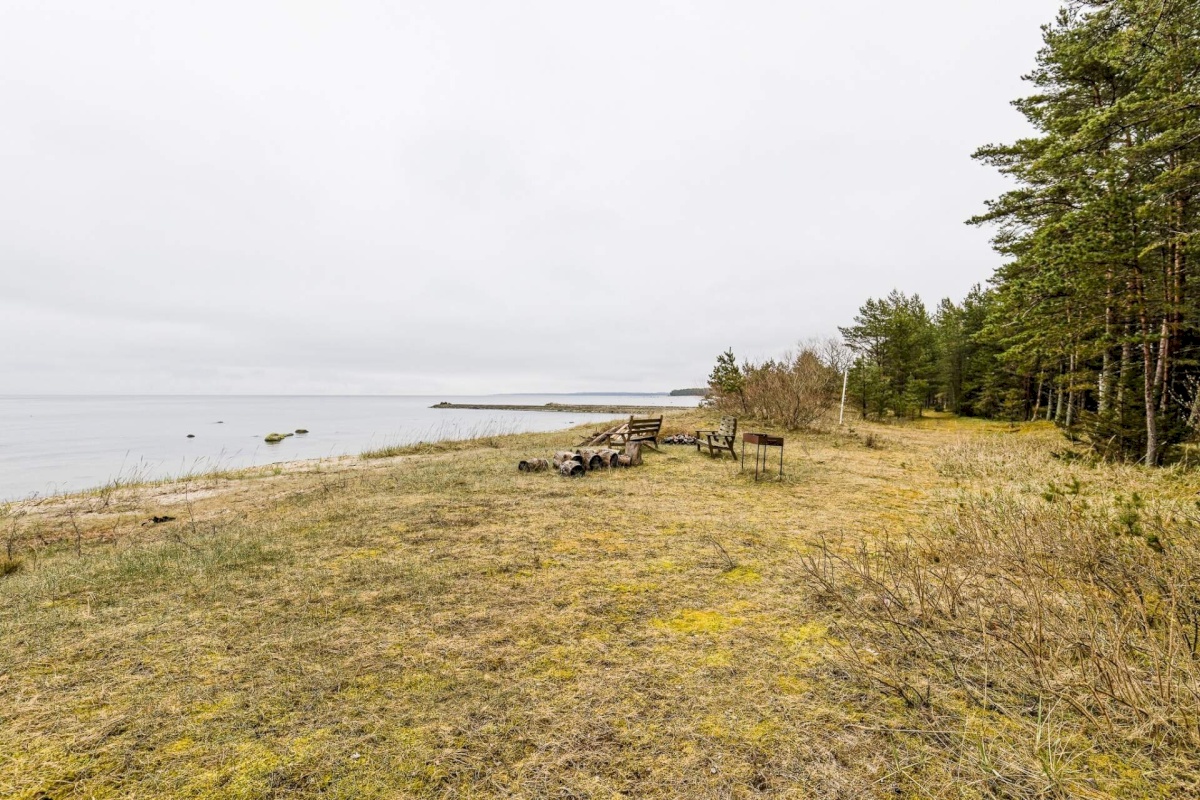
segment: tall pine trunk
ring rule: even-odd
[[[1133,287],[1138,315],[1143,361],[1143,377],[1146,443],[1144,461],[1149,467],[1158,463],[1158,438],[1156,414],[1155,379],[1155,364],[1149,316],[1147,311],[1144,284],[1140,260],[1136,255],[1132,262],[1133,280]]]
[[[1071,428],[1074,422],[1076,399],[1075,379],[1074,376],[1076,370],[1077,360],[1076,352],[1074,350],[1069,357],[1069,361],[1067,402],[1065,424],[1066,428]]]
[[[1065,417],[1065,380],[1060,362],[1060,373],[1057,380],[1056,395],[1056,407],[1054,415],[1054,419],[1056,423],[1062,423]]]
[[[1114,312],[1113,304],[1112,269],[1106,272],[1106,290],[1105,323],[1101,372],[1098,381],[1098,413],[1103,414],[1109,409],[1112,386],[1112,375],[1111,342]]]

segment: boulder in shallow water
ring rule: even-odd
[[[300,428],[295,430],[295,434],[307,434],[309,433],[308,429]]]
[[[274,433],[274,432],[267,435],[264,439],[264,442],[274,444],[282,441],[289,436],[293,436],[290,433],[286,434]]]
[[[189,434],[185,437],[188,438],[195,438],[195,435],[193,434]]]

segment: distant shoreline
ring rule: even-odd
[[[629,405],[600,405],[548,403],[539,405],[475,404],[467,404],[440,402],[429,407],[435,409],[495,410],[512,411],[532,411],[613,414],[633,414],[649,412],[663,412],[685,410],[690,406],[651,406]]]

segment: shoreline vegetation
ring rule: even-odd
[[[1200,561],[1195,498],[1200,476],[1177,465],[1153,469],[1093,459],[1044,422],[1012,424],[932,414],[922,419],[787,431],[783,482],[756,482],[733,462],[666,445],[638,470],[599,471],[584,482],[516,471],[519,458],[572,444],[593,426],[407,446],[386,457],[347,456],[0,506],[0,688],[0,797],[260,797],[281,794],[368,797],[627,796],[1127,797],[1192,795],[1200,758],[1190,575]],[[673,409],[664,420],[663,435],[713,426],[716,410]]]

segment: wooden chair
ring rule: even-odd
[[[698,453],[702,445],[707,446],[710,456],[719,455],[721,451],[728,451],[736,459],[737,455],[734,449],[734,443],[737,431],[737,418],[728,416],[722,417],[718,430],[696,430],[696,444]]]

